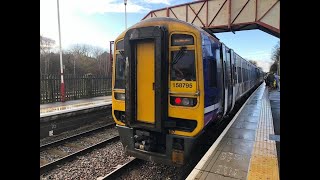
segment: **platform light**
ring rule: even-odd
[[[127,0],[124,0],[125,10],[125,29],[127,29],[127,17],[126,10]]]
[[[57,6],[58,22],[59,38],[59,42],[60,58],[60,65],[61,81],[60,91],[61,93],[61,101],[64,102],[65,102],[65,88],[64,81],[63,70],[64,68],[62,58],[62,54],[61,39],[60,22],[59,4],[59,0],[57,0]]]

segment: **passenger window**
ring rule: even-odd
[[[246,68],[245,70],[246,74],[245,72],[246,76],[246,81],[248,81],[248,70]]]
[[[237,70],[235,64],[233,66],[234,77],[233,75],[234,79],[233,77],[235,84],[237,81]]]
[[[115,83],[114,88],[119,89],[125,89],[125,60],[122,53],[124,49],[124,44],[123,40],[116,42],[116,50],[118,51],[116,55],[115,68]]]
[[[122,40],[120,41],[118,41],[116,45],[116,50],[123,50],[124,48],[124,41]]]
[[[246,81],[248,81],[248,69],[246,69]]]
[[[227,65],[226,67],[227,69],[227,74],[226,72],[227,78],[227,83],[230,84],[231,84],[232,80],[232,76],[231,71],[232,69],[230,61],[230,54],[227,49],[225,55],[226,53],[226,59],[227,63],[226,61]]]
[[[242,72],[243,82],[245,82],[245,69],[243,68],[241,68]]]
[[[238,71],[240,82],[242,82],[242,74],[241,67],[238,67],[239,70]]]
[[[203,57],[212,57],[213,55],[213,51],[212,53],[213,48],[212,44],[209,38],[207,38],[209,37],[203,34],[202,37],[202,45],[203,53]]]
[[[217,80],[216,73],[217,75],[216,71],[217,67],[216,62],[216,60],[214,60],[208,59],[208,68],[209,66],[208,71],[209,87],[217,87],[217,82],[216,78]]]
[[[206,66],[207,67],[208,67],[206,72],[208,77],[208,86],[212,88],[215,87],[217,87],[217,79],[216,81],[217,75],[216,77],[217,72],[217,68],[216,61],[219,60],[220,60],[220,52],[218,49],[214,48],[215,46],[215,44],[213,40],[209,38],[206,34],[202,33],[202,52],[203,60]],[[215,53],[219,55],[215,57],[214,55]]]
[[[120,89],[125,89],[125,61],[123,57],[121,56],[123,55],[117,54],[116,56],[115,79],[115,87],[113,88]]]

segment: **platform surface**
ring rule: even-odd
[[[246,179],[264,179],[275,180],[279,179],[279,175],[276,145],[274,138],[274,129],[268,90],[263,83],[250,97],[211,147],[194,168],[187,178],[189,180],[194,179],[209,180],[207,179],[223,180]]]
[[[48,115],[70,112],[79,110],[84,109],[96,107],[101,106],[108,105],[112,103],[112,96],[100,96],[102,97],[97,97],[85,99],[75,100],[63,102],[59,102],[47,104],[41,104],[40,107],[40,117]]]
[[[269,92],[269,96],[271,108],[273,120],[274,128],[275,133],[277,141],[276,140],[277,153],[279,169],[280,172],[280,91],[276,90],[274,90]]]

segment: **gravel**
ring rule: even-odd
[[[79,134],[83,132],[98,128],[110,123],[113,122],[112,117],[110,116],[105,118],[100,118],[103,120],[96,121],[92,123],[82,127],[70,131],[64,132],[60,134],[48,137],[47,137],[40,139],[40,146],[46,144],[50,143],[54,141],[61,140],[61,139],[69,137],[73,135]]]
[[[140,160],[129,168],[125,170],[123,174],[119,177],[116,178],[116,180],[138,180],[142,179],[147,180],[184,180],[196,165],[199,159],[195,159],[191,160],[186,164],[182,167],[177,167],[166,165],[160,163],[156,163],[148,161]]]
[[[40,176],[40,179],[46,180],[53,179],[79,179],[83,180],[88,179],[97,179],[98,177],[102,177],[114,170],[115,167],[129,161],[128,156],[124,154],[123,146],[120,141],[116,142],[110,143],[104,147],[92,151],[69,162],[62,164],[52,171],[47,172]],[[124,172],[120,177],[116,178],[118,180],[126,179],[127,180],[149,179],[156,180],[160,179],[169,180],[177,180],[184,179],[189,174],[206,150],[203,151],[198,159],[186,166],[182,167],[175,167],[141,160],[133,165]],[[78,145],[88,146],[107,138],[112,137],[118,134],[117,130],[115,128],[111,128],[104,131],[97,133],[92,137],[84,137],[73,142]],[[57,157],[53,155],[50,155],[43,151],[40,155],[40,161],[49,161]],[[58,149],[68,153],[75,151],[76,148],[59,146]],[[66,137],[75,132],[69,132],[62,134]],[[44,139],[39,142],[47,143]],[[93,129],[91,125],[88,129]],[[84,131],[83,129],[79,130],[77,131]]]
[[[56,148],[58,149],[58,150],[69,153],[70,154],[77,151],[77,149],[73,147],[64,146],[60,146]]]
[[[85,148],[98,143],[102,141],[113,137],[118,136],[118,132],[116,128],[109,128],[105,130],[104,131],[93,134],[86,137],[83,137],[74,141],[71,141],[71,143],[68,142],[68,143],[51,148],[48,148],[40,152],[40,159],[50,162],[54,161],[66,155],[77,152],[78,151]]]
[[[51,162],[59,158],[60,158],[60,156],[56,154],[51,154],[45,151],[41,151],[43,152],[40,152],[40,159],[45,160],[48,162]]]
[[[44,173],[40,178],[44,180],[55,179],[83,179],[81,180],[88,179],[95,179],[101,176],[103,176],[112,171],[117,165],[122,164],[129,161],[129,157],[124,154],[123,147],[120,141],[116,142],[110,143],[104,147],[93,151],[83,156],[81,156],[74,160],[66,163],[55,169],[49,172]]]
[[[61,165],[55,169],[40,176],[40,179],[46,180],[49,179],[96,179],[101,176],[104,176],[114,170],[115,167],[129,161],[128,156],[124,154],[122,145],[120,141],[111,143],[110,143],[104,147],[93,151],[74,160]],[[187,172],[186,167],[181,167],[181,168],[140,160],[123,173],[123,175],[116,179],[127,179],[131,180],[140,179],[154,179],[177,180],[183,179],[182,176]],[[116,128],[109,128],[104,131],[101,131],[87,137],[84,137],[72,142],[72,146],[65,146],[61,145],[54,148],[70,154],[80,150],[72,147],[76,145],[86,147],[92,145],[101,141],[118,135],[118,132]],[[44,151],[40,153],[40,160],[51,161],[55,160],[60,157],[49,154]]]
[[[162,179],[170,180],[174,180],[179,179],[179,174],[181,174],[183,170],[183,168],[181,168],[155,163],[147,161],[139,161],[139,162],[132,166],[120,177],[116,178],[116,180],[124,180],[122,179],[129,180],[136,180],[140,179],[149,180],[155,180],[159,179],[164,180]]]

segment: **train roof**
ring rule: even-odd
[[[152,17],[154,18],[145,19],[137,23],[130,27],[125,31],[120,34],[116,39],[117,39],[122,35],[128,30],[140,25],[142,25],[147,22],[165,21],[170,22],[175,22],[183,24],[195,29],[199,31],[212,37],[216,40],[217,43],[224,44],[228,49],[232,49],[227,46],[222,42],[213,34],[208,33],[208,32],[201,28],[192,24],[175,18],[165,17]],[[240,57],[245,61],[252,65],[258,69],[258,67],[254,64],[247,60],[243,58],[238,54],[235,51],[234,53]]]
[[[209,35],[213,37],[219,43],[221,43],[217,37],[213,34],[211,34],[199,27],[192,24],[175,18],[165,17],[153,17],[155,18],[151,18],[143,20],[137,23],[130,27],[125,31],[120,34],[116,39],[117,39],[121,36],[128,30],[140,25],[142,25],[147,22],[154,22],[158,21],[173,22],[180,23],[195,29],[199,31]]]

